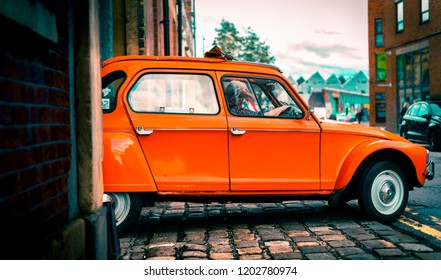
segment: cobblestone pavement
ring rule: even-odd
[[[403,231],[391,225],[387,225],[364,219],[356,205],[351,203],[343,208],[328,208],[326,201],[290,201],[281,203],[236,203],[226,204],[214,203],[208,204],[173,202],[156,203],[154,207],[145,207],[137,224],[132,230],[120,236],[121,258],[128,260],[157,259],[163,260],[188,259],[239,260],[294,259],[324,260],[347,259],[367,260],[376,259],[434,259],[441,260],[441,249],[434,246],[417,237]]]

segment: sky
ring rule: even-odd
[[[195,0],[196,28],[196,56],[202,57],[204,52],[210,49],[216,34],[215,28],[220,28],[220,23],[222,19],[233,23],[241,34],[248,26],[269,46],[270,54],[276,58],[275,65],[279,67],[287,77],[292,76],[295,80],[301,76],[307,79],[317,71],[326,79],[332,74],[348,76],[352,76],[361,70],[368,76],[368,39],[367,0],[223,0]]]

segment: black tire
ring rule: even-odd
[[[143,201],[141,195],[136,193],[127,193],[121,192],[119,193],[106,193],[110,198],[113,203],[114,210],[115,216],[116,226],[118,234],[122,234],[123,233],[135,225],[140,215],[143,205]]]
[[[407,204],[408,200],[409,191],[407,179],[402,169],[395,163],[388,161],[382,161],[372,165],[366,170],[361,178],[360,185],[361,188],[358,195],[358,200],[360,208],[368,217],[383,223],[393,222],[399,218],[403,212]]]
[[[400,136],[406,139],[408,139],[407,130],[405,127],[402,127],[400,130]]]
[[[440,139],[439,141],[440,136],[436,132],[432,132],[429,137],[429,150],[432,151],[438,151],[440,148]]]

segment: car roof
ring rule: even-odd
[[[412,105],[412,106],[416,104],[434,104],[441,105],[441,100],[425,100],[423,101],[418,101],[410,105]]]
[[[241,67],[249,68],[262,69],[259,71],[276,71],[282,74],[282,71],[277,66],[269,64],[263,63],[242,61],[232,60],[228,60],[225,58],[207,58],[172,56],[156,56],[134,55],[127,55],[125,56],[117,56],[106,60],[102,63],[102,67],[104,67],[114,63],[129,62],[172,62],[178,63],[183,65],[186,64],[201,64],[210,65],[213,67],[207,67],[217,70],[226,70],[230,68]]]

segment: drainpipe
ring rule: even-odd
[[[197,56],[196,51],[196,15],[195,0],[192,0],[193,17],[193,35],[194,49],[193,48],[194,55],[192,56],[196,57]]]
[[[169,5],[168,0],[163,0],[163,14],[164,20],[163,18],[164,30],[164,52],[165,56],[169,56],[170,54],[170,34],[169,27],[170,23],[169,18]]]
[[[178,55],[181,56],[182,56],[182,45],[183,41],[182,34],[182,20],[183,16],[182,9],[182,0],[177,0],[178,10]]]

